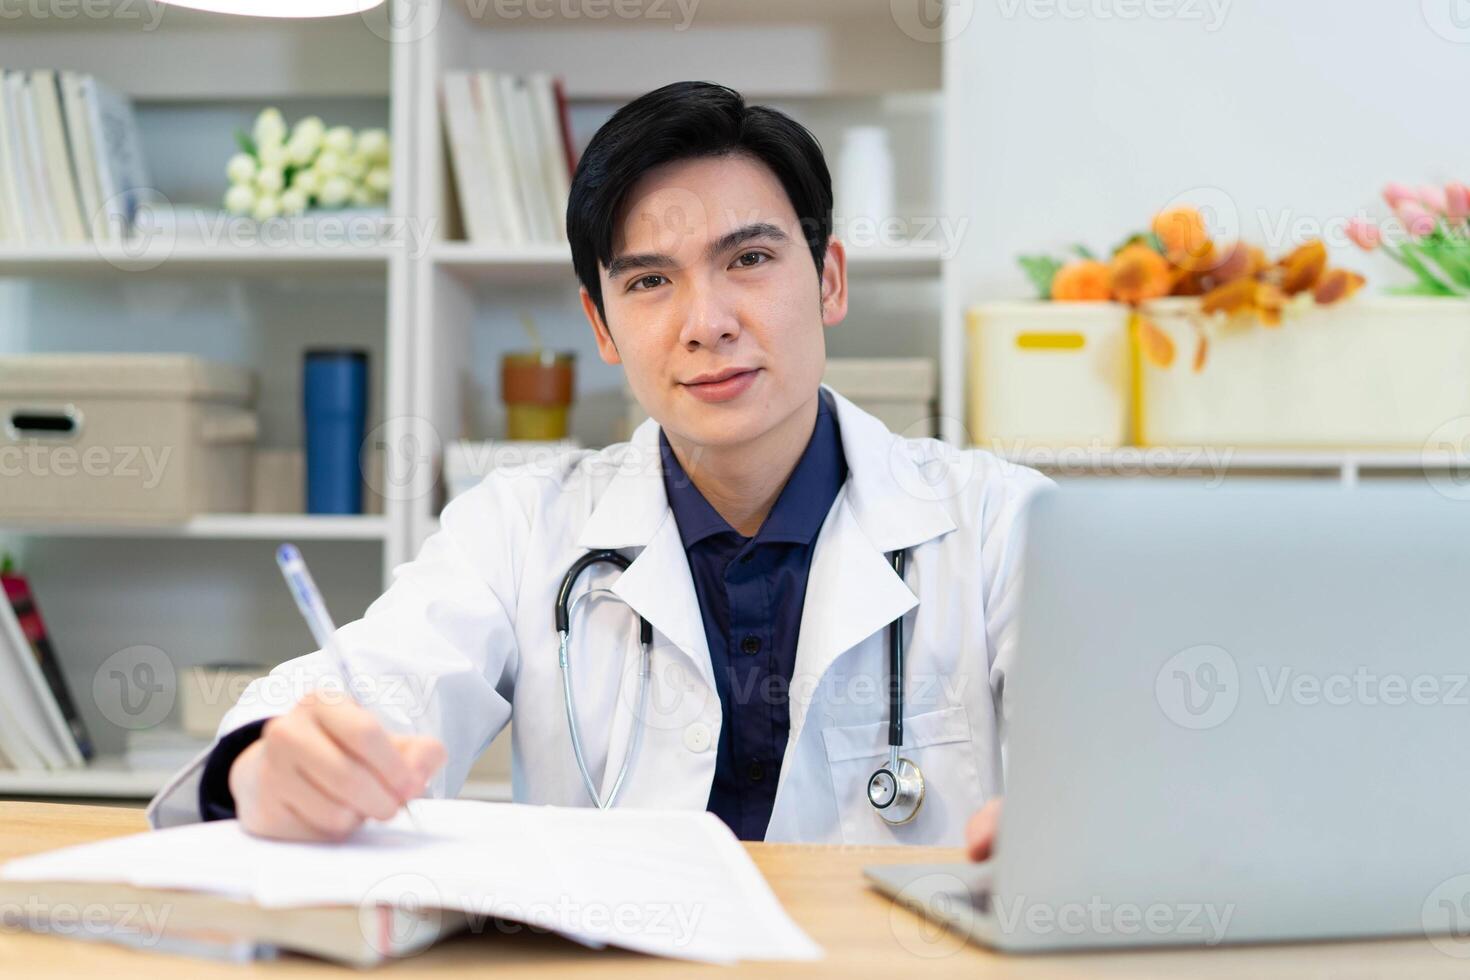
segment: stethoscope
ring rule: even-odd
[[[590,566],[605,562],[625,571],[632,562],[617,551],[596,549],[580,557],[566,572],[556,596],[554,618],[559,640],[559,658],[569,733],[576,761],[588,798],[600,810],[614,806],[639,748],[645,715],[651,658],[652,626],[639,615],[641,652],[639,672],[638,709],[629,747],[606,801],[597,791],[585,760],[574,701],[569,662],[571,618],[577,604],[593,594],[617,595],[609,588],[595,588],[581,594],[573,602],[570,597],[578,577]],[[902,825],[914,819],[924,799],[924,778],[919,768],[900,754],[903,746],[904,692],[904,648],[901,617],[889,625],[888,695],[889,711],[887,763],[872,774],[867,785],[867,798],[879,817],[891,825]],[[906,550],[891,552],[889,562],[902,580],[906,564]]]

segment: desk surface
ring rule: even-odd
[[[892,980],[905,980],[908,974],[1038,978],[1174,976],[1322,977],[1467,976],[1470,963],[1440,953],[1426,940],[1225,948],[1206,951],[1158,951],[1018,957],[999,956],[965,944],[866,888],[859,870],[869,864],[956,860],[959,853],[951,850],[751,844],[750,853],[789,912],[827,952],[827,959],[813,964],[746,964],[732,969],[699,967],[611,950],[592,952],[551,935],[462,935],[419,955],[382,968],[383,976],[552,976],[585,969],[586,974],[683,977],[697,972],[713,977],[759,976],[768,980],[797,975],[883,976]],[[342,968],[300,957],[244,966],[217,964],[111,946],[0,929],[0,977],[147,977],[151,980],[190,980],[348,976]],[[141,810],[0,801],[0,860],[146,829]]]

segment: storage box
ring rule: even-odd
[[[247,370],[174,354],[50,354],[0,356],[0,418],[5,422],[0,444],[0,517],[75,521],[176,522],[204,512],[250,511],[251,453],[257,434],[257,419],[248,409],[253,397],[253,378]]]
[[[1461,426],[1470,415],[1470,301],[1447,298],[1374,297],[1354,299],[1336,306],[1289,308],[1281,327],[1268,328],[1255,321],[1236,322],[1217,317],[1204,322],[1209,344],[1205,367],[1197,373],[1189,369],[1196,343],[1197,300],[1157,300],[1146,312],[1173,340],[1179,353],[1170,369],[1141,364],[1138,441],[1146,445],[1175,446],[1223,445],[1233,447],[1422,449],[1442,426]]]
[[[934,406],[937,385],[935,363],[927,358],[828,358],[822,381],[880,420],[893,432],[911,438],[936,435],[936,417]]]
[[[1034,448],[1113,448],[1127,443],[1132,369],[1127,307],[1110,303],[1037,301],[979,304],[968,311],[970,365],[968,426],[974,444],[1002,453],[1019,454]]]

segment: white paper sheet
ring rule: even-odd
[[[0,868],[0,878],[14,880],[119,882],[136,886],[212,892],[275,907],[376,903],[461,910],[475,916],[495,916],[555,930],[589,945],[612,945],[661,956],[712,962],[817,959],[823,953],[788,916],[737,840],[714,815],[698,812],[538,807],[457,800],[418,800],[413,805],[422,833],[401,814],[390,824],[369,824],[343,844],[304,844],[268,841],[247,835],[235,821],[212,822],[112,839],[15,860]]]

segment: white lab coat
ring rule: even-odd
[[[691,572],[662,483],[656,423],[649,419],[623,444],[496,472],[445,507],[441,526],[363,616],[338,631],[362,695],[392,729],[433,734],[447,747],[448,762],[429,787],[433,796],[455,795],[477,757],[512,719],[514,799],[523,803],[589,806],[568,736],[553,615],[555,594],[569,565],[589,549],[618,549],[633,560],[624,573],[604,563],[584,572],[575,594],[601,586],[622,599],[596,594],[575,609],[570,661],[587,765],[606,797],[628,745],[636,703],[639,650],[636,609],[655,629],[646,727],[619,806],[704,809],[713,780],[722,715]],[[789,697],[790,727],[767,840],[857,844],[957,844],[969,814],[1002,790],[1002,706],[1016,605],[1023,503],[1047,478],[982,451],[956,449],[936,440],[902,438],[838,394],[837,417],[849,474],[819,533],[810,570]],[[866,801],[867,778],[886,759],[888,624],[902,615],[907,636],[905,750],[925,777],[925,800],[912,823],[891,828]],[[222,722],[220,732],[285,711],[318,677],[335,675],[327,656],[318,652],[285,662],[251,686]],[[169,782],[148,809],[154,827],[195,822],[203,754]],[[897,577],[884,554],[910,548],[906,580]]]

